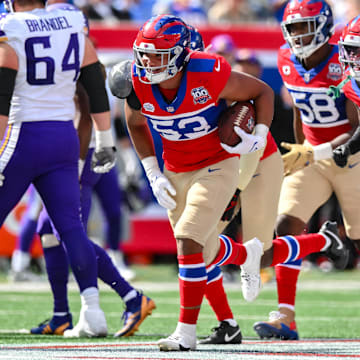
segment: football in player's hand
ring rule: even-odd
[[[220,114],[218,124],[218,132],[221,143],[226,144],[230,146],[234,146],[241,142],[241,138],[238,136],[234,130],[234,126],[238,126],[243,130],[248,133],[252,133],[255,126],[255,110],[254,106],[251,102],[245,101],[243,102],[237,102],[227,108]]]

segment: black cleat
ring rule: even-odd
[[[238,325],[232,326],[226,321],[221,321],[218,327],[212,329],[213,333],[206,338],[197,342],[200,344],[241,344],[242,340],[242,335],[240,329]]]
[[[327,238],[331,240],[331,245],[323,253],[333,261],[334,265],[337,269],[341,270],[345,269],[348,263],[349,257],[349,249],[346,248],[339,235],[337,227],[337,223],[335,222],[326,221],[322,226],[318,232],[323,235]]]

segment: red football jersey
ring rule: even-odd
[[[158,85],[154,85],[142,83],[133,68],[133,83],[136,94],[142,106],[141,111],[154,129],[160,134],[163,145],[163,157],[165,166],[169,171],[180,172],[193,171],[237,155],[229,154],[221,147],[218,135],[218,116],[226,107],[226,101],[217,98],[226,84],[231,72],[231,68],[224,58],[218,55],[199,52],[191,52],[189,62],[184,68],[181,83],[174,100],[169,103],[165,100],[159,89]]]
[[[328,58],[316,67],[310,70],[306,70],[291,51],[288,45],[284,45],[279,51],[278,56],[278,69],[285,85],[289,91],[293,99],[295,106],[300,110],[303,130],[306,139],[311,145],[316,145],[330,141],[341,134],[349,131],[351,127],[346,115],[345,106],[346,99],[343,93],[342,95],[334,101],[327,93],[330,85],[338,85],[342,79],[342,68],[338,59],[338,46],[334,45],[331,53]]]

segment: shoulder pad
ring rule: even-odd
[[[119,98],[123,99],[130,95],[132,89],[131,68],[132,60],[124,60],[113,66],[109,73],[108,77],[108,81],[109,87],[113,95]]]

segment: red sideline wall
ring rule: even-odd
[[[284,42],[280,26],[276,25],[269,25],[249,24],[251,25],[211,26],[198,28],[204,39],[205,47],[209,44],[212,37],[222,33],[227,33],[232,36],[237,47],[242,48],[248,48],[268,50],[277,50]],[[103,26],[105,25],[90,24],[90,35],[96,42],[97,47],[103,49],[131,48],[140,26],[132,24],[128,24],[115,27]],[[341,29],[338,29],[332,41],[338,40]]]
[[[277,26],[264,26],[260,27],[253,25],[248,25],[246,26],[232,26],[210,27],[199,27],[198,29],[202,34],[206,47],[210,42],[211,38],[221,33],[227,33],[231,35],[236,43],[237,47],[254,48],[266,49],[270,50],[277,49],[282,45],[283,39],[280,28]],[[131,24],[123,26],[112,27],[97,25],[90,25],[90,36],[96,40],[96,45],[102,49],[127,48],[132,48],[132,45],[136,37],[139,27]]]

